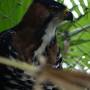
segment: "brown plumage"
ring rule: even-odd
[[[33,62],[31,61],[34,55],[35,51],[37,51],[39,47],[40,47],[43,42],[43,40],[42,39],[46,32],[46,30],[48,27],[49,23],[51,23],[51,22],[56,24],[55,27],[56,27],[58,23],[62,22],[67,17],[67,13],[65,16],[66,9],[67,8],[63,5],[60,6],[64,8],[60,8],[56,9],[55,8],[48,6],[45,5],[40,2],[40,3],[38,2],[34,2],[36,3],[32,3],[32,4],[29,8],[27,12],[23,18],[20,24],[13,28],[14,31],[15,29],[15,33],[12,35],[13,39],[13,43],[12,43],[14,48],[15,48],[19,55],[18,56],[19,59],[21,60],[25,60],[27,62]],[[57,43],[57,41],[55,40],[53,45],[52,46],[50,42],[54,37],[56,40],[56,36],[54,32],[54,36],[51,37],[51,39],[46,46],[43,47],[48,50],[46,51],[48,52],[44,52],[47,50],[45,50],[40,54],[46,56],[47,61],[48,63],[50,62],[51,64],[55,64],[58,50]],[[39,56],[37,55],[34,57],[36,58]],[[53,32],[53,31],[54,30],[50,31]],[[49,29],[48,30],[49,32]]]
[[[73,18],[72,14],[70,12],[66,11],[66,6],[64,6],[64,5],[54,1],[55,0],[33,0],[32,4],[28,9],[21,22],[16,26],[12,28],[12,29],[5,32],[0,33],[0,56],[3,56],[9,58],[10,58],[11,61],[13,57],[16,60],[21,60],[22,62],[24,61],[29,64],[33,62],[34,62],[36,66],[37,62],[36,64],[37,60],[40,64],[41,66],[42,62],[40,59],[41,57],[45,57],[44,62],[46,62],[52,66],[53,63],[54,65],[57,60],[57,57],[59,57],[58,51],[59,53],[59,49],[57,46],[56,36],[55,34],[57,25],[63,21],[66,20],[72,20]],[[31,77],[26,74],[24,70],[22,70],[8,66],[7,66],[0,64],[0,89],[3,90],[14,90],[12,89],[20,90],[24,89],[25,90],[32,90],[33,82],[34,82],[31,78]],[[59,63],[61,63],[62,59],[61,58]]]

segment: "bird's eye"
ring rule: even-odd
[[[66,9],[64,12],[64,20],[74,21],[73,20],[73,14],[69,11]]]

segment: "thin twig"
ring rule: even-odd
[[[69,37],[74,36],[78,34],[83,31],[85,31],[90,28],[90,24],[83,26],[74,30],[72,31],[74,32],[69,32]]]

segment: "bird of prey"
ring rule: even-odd
[[[33,0],[32,4],[31,4],[26,13],[23,17],[20,23],[16,26],[7,31],[0,33],[0,56],[6,57],[11,59],[14,58],[19,60],[23,62],[30,63],[41,64],[41,63],[40,59],[43,57],[45,58],[45,62],[46,62],[51,65],[53,65],[58,62],[59,63],[61,63],[62,59],[59,48],[58,49],[56,38],[56,34],[55,34],[57,26],[63,21],[66,20],[72,21],[73,20],[73,16],[71,12],[67,11],[67,10],[66,6],[60,3],[53,0]],[[24,71],[0,64],[0,89],[3,90],[31,90],[34,83],[31,77],[25,74]],[[59,67],[61,67],[60,65]]]

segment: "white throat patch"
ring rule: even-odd
[[[45,34],[42,38],[42,44],[40,46],[35,52],[34,56],[35,56],[39,58],[38,56],[41,56],[43,52],[44,52],[46,47],[47,47],[47,44],[48,46],[50,42],[55,35],[56,26],[54,22],[51,21],[46,29]]]

